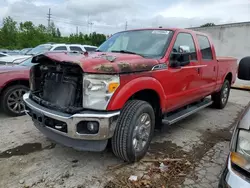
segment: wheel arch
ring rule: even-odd
[[[29,80],[25,79],[14,79],[16,80],[11,80],[5,84],[1,91],[2,94],[3,92],[3,91],[7,89],[9,87],[15,85],[23,85],[29,88]]]
[[[228,75],[226,75],[224,80],[228,80],[231,86],[233,79],[233,75],[230,71],[229,73],[226,74]]]
[[[116,92],[110,101],[110,102],[107,108],[109,110],[118,110],[122,108],[128,100],[134,99],[143,100],[149,102],[153,107],[157,108],[157,107],[162,110],[164,110],[165,104],[165,96],[164,91],[160,83],[155,78],[149,77],[146,77],[142,78],[138,78],[133,80],[129,82],[123,86],[117,91]],[[156,105],[153,104],[156,103]]]

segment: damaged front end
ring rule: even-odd
[[[86,75],[79,64],[71,62],[57,61],[44,55],[33,57],[33,63],[37,63],[31,68],[30,75],[30,92],[25,94],[23,98],[25,105],[26,112],[32,119],[36,128],[48,137],[53,140],[68,147],[72,147],[79,150],[90,151],[101,151],[105,149],[109,138],[113,136],[116,124],[120,111],[112,111],[112,112],[100,110],[93,108],[86,108],[86,105],[93,106],[101,101],[100,94],[95,93],[97,87],[101,87],[97,79],[90,75]]]
[[[79,65],[75,64],[67,63],[59,63],[48,61],[49,62],[40,63],[32,67],[31,71],[30,80],[31,89],[30,98],[39,104],[45,107],[67,113],[74,114],[84,109],[82,104],[83,98],[83,72]]]

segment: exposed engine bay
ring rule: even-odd
[[[31,90],[31,99],[35,101],[39,104],[45,107],[63,112],[72,114],[81,111],[83,108],[82,104],[83,98],[82,89],[83,91],[83,74],[82,70],[78,65],[69,63],[58,63],[49,61],[51,62],[45,63],[41,63],[36,65],[32,67],[30,76]]]

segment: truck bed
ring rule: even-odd
[[[235,61],[237,62],[237,59],[233,57],[225,56],[217,56],[217,58],[216,58],[218,62],[222,62]]]
[[[222,85],[227,74],[228,73],[232,73],[232,80],[231,85],[235,83],[237,72],[237,67],[238,67],[237,63],[237,59],[233,57],[231,57],[217,56],[218,67],[217,74],[217,89],[219,89],[221,85],[221,83]]]

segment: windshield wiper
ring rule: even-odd
[[[113,50],[110,52],[121,53],[133,54],[142,56],[142,55],[131,51],[123,50]]]

